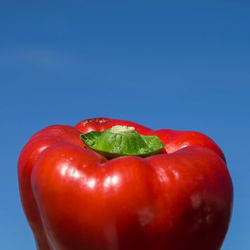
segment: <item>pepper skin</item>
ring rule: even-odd
[[[222,244],[228,228],[232,209],[233,191],[232,184],[223,153],[217,145],[209,137],[197,132],[177,131],[165,129],[155,131],[132,122],[105,118],[96,118],[79,122],[75,127],[60,125],[49,126],[32,136],[21,152],[18,164],[18,172],[20,195],[24,211],[35,238],[38,250],[188,250],[219,250]],[[161,141],[165,146],[160,154],[144,158],[133,156],[120,157],[110,160],[86,148],[80,138],[80,134],[92,131],[103,131],[116,125],[122,125],[133,126],[138,133],[145,135],[158,135]]]

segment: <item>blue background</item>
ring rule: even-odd
[[[0,77],[1,89],[0,93],[1,141],[0,214],[1,218],[0,233],[1,249],[8,250],[22,249],[27,250],[35,249],[34,241],[23,212],[19,198],[16,167],[19,152],[32,134],[46,126],[53,124],[63,124],[74,125],[82,119],[103,116],[131,120],[153,128],[168,128],[200,131],[208,135],[216,141],[225,153],[234,184],[235,196],[234,209],[230,228],[222,250],[250,249],[249,213],[250,207],[249,191],[250,165],[249,151],[250,127],[250,2],[241,0],[193,1],[39,1],[10,1],[0,1]]]

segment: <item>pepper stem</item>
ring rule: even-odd
[[[97,152],[103,155],[108,158],[112,158],[122,156],[126,156],[130,155],[144,157],[155,154],[159,153],[161,149],[165,146],[160,140],[157,136],[150,136],[142,135],[137,132],[134,127],[124,126],[120,125],[116,125],[111,128],[104,131],[93,131],[89,133],[80,135],[85,144],[88,148]]]
[[[117,126],[113,126],[110,130],[111,133],[120,134],[125,134],[132,133],[136,132],[134,127],[125,126],[119,125],[115,125]]]

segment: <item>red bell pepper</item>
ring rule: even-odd
[[[35,238],[38,250],[188,250],[219,250],[223,242],[230,220],[233,196],[233,188],[223,152],[210,138],[198,132],[176,131],[167,129],[153,130],[129,121],[104,118],[96,118],[79,122],[75,127],[62,125],[49,126],[32,136],[21,152],[18,164],[18,174],[21,199],[24,210]],[[158,136],[164,147],[161,151],[151,156],[143,157],[132,155],[109,159],[97,153],[81,140],[80,134],[86,134],[92,131],[105,131],[117,125],[133,127],[140,135]]]

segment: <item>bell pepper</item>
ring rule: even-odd
[[[180,131],[166,129],[154,130],[130,121],[105,118],[94,118],[79,122],[76,126],[56,125],[50,126],[34,134],[21,151],[18,163],[18,175],[21,200],[26,217],[33,232],[38,250],[194,250],[220,250],[228,228],[232,209],[233,195],[233,186],[223,153],[213,140],[200,132]]]

